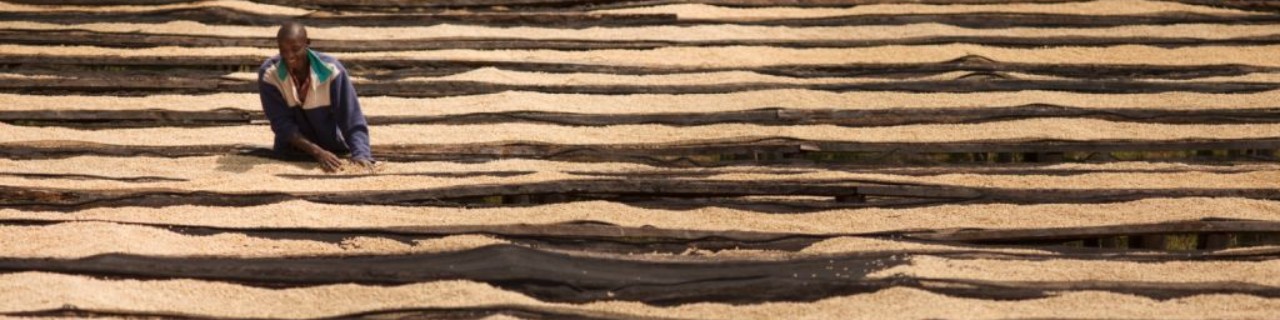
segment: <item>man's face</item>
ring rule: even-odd
[[[291,73],[305,71],[308,63],[306,53],[307,45],[307,41],[299,37],[294,37],[289,39],[283,39],[279,41],[280,55],[285,62]]]

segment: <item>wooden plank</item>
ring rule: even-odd
[[[832,124],[846,126],[888,126],[927,123],[977,123],[1009,119],[1048,118],[1069,117],[1141,122],[1170,123],[1213,123],[1220,121],[1233,122],[1240,121],[1249,122],[1253,121],[1266,122],[1280,115],[1280,109],[1234,110],[1186,110],[1180,111],[1143,109],[1088,109],[1042,104],[1011,107],[965,109],[961,108],[931,109],[919,108],[879,110],[800,110],[778,109],[777,114],[783,124]]]
[[[136,278],[190,278],[288,287],[332,283],[397,284],[450,279],[470,279],[530,295],[545,301],[578,302],[605,300],[639,301],[659,305],[696,302],[756,303],[766,301],[811,301],[828,297],[874,291],[892,286],[908,286],[960,296],[984,298],[1027,299],[1043,297],[1051,291],[1075,290],[1114,290],[1119,292],[1160,297],[1175,297],[1209,293],[1229,293],[1273,297],[1280,296],[1280,288],[1237,283],[1073,282],[992,282],[965,280],[896,278],[868,280],[867,274],[906,263],[897,253],[863,254],[790,259],[778,261],[730,261],[679,259],[650,260],[633,258],[621,259],[604,256],[584,256],[547,252],[515,246],[493,246],[473,250],[443,254],[336,258],[244,259],[105,255],[73,260],[0,258],[0,270],[19,271],[37,271]],[[996,258],[992,255],[940,254],[952,258],[979,257]]]
[[[991,290],[1022,288],[1036,288],[1045,292],[1098,291],[1118,292],[1157,299],[1173,299],[1185,297],[1193,294],[1230,294],[1230,287],[1236,287],[1244,291],[1251,292],[1261,296],[1273,296],[1274,287],[1236,283],[1180,283],[1158,282],[1110,282],[1092,281],[1070,282],[1003,282],[968,280],[961,281],[944,281],[938,285],[945,283],[971,285],[982,287]],[[936,281],[939,279],[929,279],[924,281]]]
[[[265,115],[260,111],[228,110],[204,111],[171,111],[159,109],[127,110],[111,111],[105,110],[91,111],[87,110],[75,111],[45,110],[13,111],[0,112],[0,121],[15,124],[38,125],[44,126],[53,125],[80,127],[138,127],[161,126],[205,126],[250,124],[254,121],[266,121]],[[370,117],[370,124],[378,124],[371,121],[375,118]]]
[[[621,0],[448,0],[425,3],[411,0],[357,0],[353,1],[331,0],[262,0],[261,2],[287,6],[304,5],[332,5],[336,6],[345,5],[372,6],[417,7],[497,6],[543,5],[552,6],[579,5],[629,5],[648,6],[657,3],[698,3],[716,5],[743,7],[766,6],[809,6],[818,7],[910,3],[939,4],[989,4],[991,1],[975,0],[715,0],[669,1],[658,2],[652,1]],[[1079,2],[1084,0],[1008,0],[1000,3],[1054,3]],[[142,0],[146,1],[166,1],[164,0]]]
[[[921,3],[938,4],[990,4],[976,0],[931,0],[915,1],[893,0],[809,0],[802,1],[788,0],[636,0],[627,1],[607,0],[459,0],[423,2],[400,0],[370,0],[350,1],[328,0],[264,0],[266,3],[313,8],[383,11],[393,8],[431,11],[463,8],[478,11],[492,10],[497,11],[519,10],[528,11],[559,11],[615,9],[674,4],[694,3],[734,7],[765,7],[770,6],[815,7],[851,6],[875,4]],[[1051,3],[1074,2],[1083,0],[1014,0],[1018,3]]]
[[[1280,12],[1280,3],[1268,0],[1169,0],[1176,2],[1188,4],[1244,10],[1254,11],[1275,12]]]
[[[664,179],[588,179],[488,185],[482,184],[414,190],[328,192],[272,192],[266,191],[234,193],[173,189],[145,189],[91,190],[0,186],[0,205],[33,210],[76,210],[88,208],[130,206],[162,207],[181,205],[240,206],[275,203],[292,200],[304,200],[322,203],[372,205],[410,205],[461,206],[484,197],[559,194],[571,198],[584,197],[589,199],[619,197],[620,201],[660,198],[714,198],[769,195],[838,197],[847,196],[889,197],[951,203],[1003,203],[1026,204],[1061,203],[1108,203],[1155,198],[1230,197],[1271,200],[1280,200],[1280,190],[1246,188],[1220,189],[1014,189],[915,184],[839,179],[774,180],[766,181],[706,180],[684,181]],[[854,204],[869,207],[877,206],[876,201]]]
[[[1029,48],[1049,46],[1095,46],[1144,45],[1171,48],[1193,46],[1247,46],[1280,44],[1280,35],[1221,39],[1207,39],[1187,37],[1097,37],[1067,36],[1029,37],[987,36],[938,36],[867,40],[774,40],[770,39],[748,40],[713,40],[691,41],[541,39],[501,38],[415,39],[389,40],[312,40],[311,47],[318,50],[349,52],[463,49],[492,50],[499,49],[522,50],[595,50],[618,49],[640,50],[674,47],[766,46],[792,48],[855,48],[862,47],[961,44],[973,44],[1000,47]],[[78,45],[128,48],[170,46],[199,47],[242,47],[277,48],[275,37],[241,37],[97,32],[73,30],[0,30],[0,41],[7,43],[33,45]]]
[[[1132,15],[1076,15],[1072,14],[977,12],[954,14],[867,14],[811,18],[789,18],[756,20],[678,19],[675,14],[614,14],[563,12],[539,12],[401,13],[338,15],[318,15],[294,17],[254,14],[221,7],[198,7],[135,13],[101,12],[13,12],[0,16],[0,21],[37,21],[62,24],[111,23],[156,23],[180,20],[226,25],[277,25],[289,20],[297,20],[314,27],[354,26],[377,27],[426,26],[441,24],[507,26],[571,27],[577,28],[597,26],[707,25],[714,24],[785,26],[833,26],[898,25],[934,23],[970,28],[1051,27],[1110,27],[1132,25],[1209,24],[1267,24],[1280,23],[1280,15],[1225,15],[1187,12]]]
[[[974,0],[761,0],[636,0],[628,1],[606,0],[456,0],[427,2],[407,0],[260,0],[256,2],[279,5],[309,8],[373,10],[402,9],[420,9],[435,10],[467,8],[475,11],[542,10],[585,10],[627,8],[668,4],[697,3],[733,7],[764,7],[775,6],[810,7],[854,6],[876,4],[898,4],[907,3],[938,4],[990,4],[990,1]],[[1280,4],[1267,0],[1167,0],[1181,3],[1242,10],[1274,12],[1280,10]],[[15,3],[51,5],[149,5],[188,2],[183,0],[110,0],[104,1],[82,0],[57,0],[47,1],[25,0],[10,0]],[[1001,3],[1059,3],[1082,2],[1087,0],[1012,0]]]
[[[975,174],[999,176],[1035,175],[1040,176],[1067,176],[1096,173],[1165,173],[1188,172],[1227,173],[1241,173],[1262,170],[1273,170],[1269,168],[1249,168],[1255,164],[1270,164],[1270,162],[1240,162],[1228,164],[1191,167],[1146,168],[1140,169],[1086,168],[1061,168],[1050,165],[1029,162],[993,165],[983,164],[955,164],[944,166],[916,167],[899,168],[893,167],[828,164],[774,166],[775,170],[764,171],[708,170],[676,172],[641,170],[622,172],[598,171],[565,171],[566,173],[583,175],[646,178],[671,177],[694,178],[726,173],[768,172],[770,174],[798,174],[807,169],[813,169],[855,173],[886,174],[909,176],[927,176],[965,174]],[[314,177],[325,177],[319,174]]]
[[[701,94],[783,89],[801,89],[839,92],[858,91],[947,92],[986,92],[1040,90],[1094,93],[1148,93],[1171,92],[1230,93],[1251,93],[1280,89],[1280,83],[1231,81],[1227,82],[1198,81],[1194,82],[1151,82],[1116,80],[1049,80],[962,79],[958,80],[891,81],[839,84],[756,83],[738,83],[711,85],[593,85],[589,84],[537,85],[503,84],[472,81],[388,82],[381,81],[359,84],[361,94],[404,97],[441,97],[498,93],[506,91],[526,91],[552,93],[598,94]],[[258,92],[257,84],[249,81],[210,79],[187,79],[164,76],[139,76],[89,78],[32,78],[8,79],[0,83],[0,91],[35,94],[104,93],[116,95],[145,95],[159,92],[192,94],[201,93],[241,92],[250,93]]]
[[[334,318],[353,319],[480,319],[505,316],[518,319],[541,320],[646,320],[650,318],[621,314],[583,310],[567,310],[563,308],[551,308],[515,305],[504,305],[500,306],[467,308],[405,308],[390,310],[378,310],[342,315]],[[68,306],[64,308],[25,312],[0,312],[2,316],[28,318],[132,318],[199,320],[222,319],[197,316],[179,313],[127,311],[123,310],[98,310],[76,306]]]
[[[924,164],[939,164],[938,156],[960,153],[1024,152],[1141,152],[1195,150],[1280,150],[1280,139],[1153,141],[991,141],[948,143],[859,143],[781,139],[765,139],[749,141],[728,141],[717,143],[655,145],[649,144],[625,145],[563,145],[536,143],[384,145],[373,145],[373,153],[386,160],[397,161],[422,161],[431,160],[474,161],[515,158],[597,162],[602,161],[635,162],[661,166],[721,166],[736,163],[782,163],[813,164],[803,156],[818,152],[838,152],[857,155],[842,162],[847,165]],[[14,159],[49,159],[83,155],[176,157],[233,154],[250,154],[271,157],[272,151],[260,147],[231,145],[175,146],[143,146],[111,145],[77,142],[0,143],[0,157]],[[719,154],[780,154],[782,159],[745,161],[721,160]],[[1260,160],[1275,159],[1266,155],[1245,154],[1218,160]],[[1192,156],[1168,155],[1164,161],[1198,162],[1203,160]],[[715,158],[703,159],[698,156]]]
[[[1059,228],[995,230],[965,229],[909,230],[838,233],[794,233],[727,230],[698,230],[616,226],[605,223],[582,223],[495,225],[456,225],[381,227],[305,227],[291,226],[245,227],[204,226],[198,224],[178,225],[160,222],[109,222],[121,225],[152,227],[183,235],[206,236],[232,233],[258,239],[314,241],[338,245],[351,238],[377,238],[409,244],[453,235],[480,234],[521,246],[548,251],[567,251],[631,255],[658,253],[680,255],[692,249],[716,252],[723,250],[760,250],[816,255],[802,251],[820,242],[839,238],[854,237],[876,238],[880,241],[929,244],[940,247],[892,250],[876,249],[840,251],[844,254],[891,251],[903,255],[922,255],[942,252],[975,254],[992,253],[1031,259],[1067,259],[1152,262],[1194,260],[1230,259],[1234,261],[1262,261],[1275,259],[1280,250],[1248,250],[1216,251],[1234,247],[1224,243],[1193,251],[1165,251],[1163,244],[1149,249],[1072,248],[1060,246],[1051,240],[1065,241],[1081,239],[1148,236],[1166,234],[1194,234],[1223,237],[1235,233],[1278,233],[1275,221],[1202,220],[1198,221],[1174,221],[1158,223]],[[68,222],[62,221],[4,218],[0,223],[7,226],[47,226]]]
[[[1248,232],[1280,232],[1280,222],[1268,221],[1207,220],[1201,221],[1188,221],[1153,224],[1053,228],[1049,229],[967,230],[937,231],[905,234],[909,238],[937,241],[951,241],[973,243],[1005,243],[1027,241],[1073,239],[1128,235],[1152,235],[1182,233],[1225,233]]]
[[[952,14],[873,14],[808,18],[739,21],[729,21],[706,19],[680,19],[674,24],[691,25],[722,23],[745,25],[831,26],[880,25],[898,25],[934,23],[970,28],[1056,27],[1110,27],[1132,25],[1163,25],[1184,23],[1223,24],[1243,25],[1256,24],[1270,24],[1280,20],[1280,16],[1270,15],[1241,16],[1235,15],[1221,15],[1186,12],[1133,15],[1085,15],[1038,13],[971,12]]]
[[[592,3],[632,3],[645,1],[627,0],[622,1],[616,0],[449,0],[424,3],[412,0],[360,0],[352,1],[330,0],[261,0],[256,2],[287,6],[322,4],[401,7],[420,6],[426,7],[435,6],[445,7],[452,6],[511,6],[525,4],[544,4],[548,5]],[[742,6],[829,6],[879,4],[910,3],[943,4],[989,4],[991,1],[979,0],[700,0],[684,2]],[[105,5],[151,5],[185,3],[190,1],[184,0],[9,0],[13,3],[48,5],[80,5],[84,6]],[[1056,3],[1079,2],[1088,0],[1008,0],[1003,3]]]
[[[163,206],[183,204],[226,205],[233,203],[244,205],[264,204],[299,199],[325,203],[395,205],[434,205],[457,206],[460,199],[498,196],[552,194],[603,194],[656,195],[676,197],[732,197],[752,195],[799,195],[836,196],[872,192],[881,194],[904,193],[909,187],[862,190],[870,184],[852,182],[826,183],[822,181],[786,182],[688,181],[625,179],[586,179],[578,180],[496,185],[474,185],[448,188],[396,191],[314,192],[294,193],[272,192],[225,193],[169,189],[107,190],[89,190],[0,187],[0,202],[8,206],[34,208],[60,208],[65,209],[124,205]],[[953,198],[976,197],[971,191],[938,189],[937,193],[925,195],[932,198]]]
[[[692,249],[715,251],[726,250],[765,250],[796,253],[822,241],[844,237],[867,237],[894,242],[919,243],[950,247],[946,249],[850,250],[842,254],[892,251],[904,255],[936,254],[940,252],[977,254],[992,253],[1035,259],[1073,259],[1150,262],[1228,258],[1238,261],[1262,261],[1275,259],[1280,250],[1216,251],[1231,248],[1225,244],[1193,251],[1165,251],[1163,245],[1150,248],[1158,252],[1137,247],[1133,249],[1073,248],[1058,246],[1054,241],[1125,236],[1131,237],[1170,234],[1197,234],[1207,236],[1220,236],[1237,233],[1280,233],[1280,222],[1206,219],[1202,220],[1060,228],[1018,229],[919,229],[838,233],[795,233],[728,230],[699,230],[617,226],[604,223],[519,224],[513,225],[454,225],[379,227],[304,227],[282,226],[258,227],[226,227],[144,222],[111,222],[115,224],[158,228],[183,235],[202,236],[232,233],[254,238],[282,240],[305,240],[337,244],[353,238],[379,238],[410,244],[450,235],[481,234],[525,247],[543,250],[627,254],[667,253],[680,254]],[[66,223],[62,221],[3,218],[0,225],[42,226]]]
[[[743,145],[697,145],[664,147],[640,145],[617,147],[581,146],[563,146],[521,143],[490,145],[381,146],[374,146],[374,151],[380,158],[393,161],[444,160],[472,161],[505,158],[531,158],[598,161],[618,161],[680,166],[699,165],[709,165],[702,161],[683,157],[698,155],[733,153],[746,151],[785,154],[794,154],[800,151],[800,144],[781,142],[777,143],[750,143]],[[181,157],[189,156],[235,154],[251,154],[273,158],[273,151],[253,146],[225,145],[185,146],[133,146],[111,145],[64,141],[29,144],[6,144],[0,150],[0,157],[19,159],[37,159],[60,158],[82,155]],[[666,156],[673,156],[677,159],[662,159]]]
[[[9,158],[21,159],[62,158],[90,154],[128,157],[133,156],[149,156],[176,157],[241,153],[270,154],[269,150],[258,149],[252,146],[220,145],[161,147],[146,147],[140,146],[126,147],[67,141],[22,145],[12,144],[0,149],[0,153]]]
[[[38,5],[105,5],[152,5],[173,4],[187,2],[183,0],[104,0],[100,1],[90,0],[51,0],[47,1],[35,0],[12,0],[7,2],[23,4]]]
[[[987,142],[967,142],[936,144],[910,143],[868,143],[852,144],[836,142],[809,142],[818,150],[836,152],[906,152],[929,153],[1003,152],[1007,153],[1032,152],[1062,152],[1066,151],[1111,152],[1158,151],[1237,149],[1271,149],[1280,139],[1247,139],[1224,141],[1218,141],[1206,139],[1193,139],[1184,141],[1146,142],[1096,140],[1092,141],[1052,141],[1054,140]]]
[[[582,126],[601,126],[639,124],[660,124],[680,126],[690,126],[726,123],[748,123],[764,125],[811,125],[826,124],[855,127],[887,126],[919,124],[960,124],[1040,118],[1083,118],[1116,121],[1175,124],[1231,124],[1280,122],[1280,108],[1204,110],[1115,109],[1081,108],[1042,104],[1011,107],[971,108],[912,108],[872,110],[798,109],[775,108],[725,112],[698,113],[606,114],[585,114],[554,112],[526,111],[430,116],[388,116],[366,115],[369,125],[416,124],[443,124],[456,125],[512,123],[540,123]],[[135,110],[38,110],[0,111],[0,121],[25,125],[106,128],[175,126],[187,127],[204,126],[239,125],[267,121],[262,111],[234,110],[196,111],[172,111],[157,109]]]
[[[153,176],[114,177],[98,175],[70,174],[56,173],[58,174],[48,173],[34,173],[12,172],[0,172],[0,176],[5,176],[20,177],[30,179],[59,179],[82,180],[102,180],[143,183],[167,181],[181,182],[179,181],[189,181],[188,179]]]
[[[112,222],[116,224],[153,227],[184,235],[201,236],[234,233],[254,238],[284,240],[305,240],[336,244],[357,237],[377,238],[412,244],[416,241],[426,241],[452,235],[474,234],[483,235],[527,247],[553,251],[569,251],[626,254],[645,254],[656,253],[681,254],[692,248],[703,250],[770,250],[796,252],[816,243],[839,235],[821,235],[725,230],[693,230],[614,226],[602,223],[579,224],[571,223],[555,224],[407,226],[403,227],[367,228],[256,227],[252,228],[188,226],[173,226],[168,224]],[[56,224],[61,222],[38,220],[0,219],[4,225],[39,226]],[[991,251],[976,247],[966,247],[955,250],[976,252]],[[1152,257],[1134,257],[1135,261],[1147,261]]]
[[[473,319],[498,314],[517,316],[521,319],[653,319],[652,315],[695,315],[699,313],[668,313],[660,307],[641,309],[649,312],[637,312],[629,314],[616,314],[611,311],[595,311],[609,308],[588,309],[571,306],[553,306],[532,302],[517,301],[508,303],[471,303],[449,308],[431,308],[432,304],[408,304],[422,307],[388,309],[364,308],[355,309],[348,314],[323,314],[334,318],[371,319]],[[1075,301],[1054,300],[1062,291],[1047,293],[1020,285],[1024,284],[1062,287],[1081,286],[1076,283],[1065,284],[1026,282],[993,283],[977,281],[966,281],[903,279],[901,286],[911,288],[922,287],[933,293],[907,293],[914,297],[938,297],[938,294],[971,298],[966,300],[952,300],[967,306],[977,306],[981,308],[996,308],[1016,302],[971,300],[977,298],[1001,300],[1018,300],[1040,298],[1050,298],[1032,303],[1048,303],[1055,308],[1072,308]],[[218,313],[200,313],[203,318],[169,311],[163,307],[128,309],[79,305],[44,308],[22,308],[23,312],[8,312],[4,316],[39,317],[101,317],[205,319]],[[76,281],[87,282],[94,285],[115,287],[112,291],[144,290],[143,297],[165,302],[163,295],[147,290],[154,285],[146,283],[114,283],[110,280],[99,280],[81,276],[36,275],[17,277],[28,278],[57,279],[60,288]],[[1178,292],[1173,295],[1156,295],[1135,294],[1161,300],[1189,296],[1198,288],[1209,289],[1227,287],[1226,283],[1164,285],[1163,284],[1122,282],[1088,283],[1083,286],[1103,286],[1114,287],[1132,284],[1159,291]],[[731,306],[714,306],[718,311],[746,313],[752,307],[738,308]],[[384,291],[366,286],[362,288],[332,288],[341,296],[345,291],[368,290]],[[1198,303],[1191,306],[1197,310],[1212,309],[1218,306],[1210,303]],[[216,285],[208,282],[192,281],[191,286],[210,288]],[[392,294],[391,301],[411,300],[416,297]],[[1129,313],[1137,315],[1150,315],[1146,310],[1157,310],[1162,305]],[[1236,291],[1249,289],[1257,291],[1266,290],[1257,286],[1241,285]],[[977,289],[990,290],[987,296],[979,297],[972,294]],[[1247,314],[1265,318],[1266,311],[1259,309]],[[197,292],[179,298],[187,301],[202,294]],[[1111,297],[1096,294],[1093,301],[1101,301]],[[844,297],[836,298],[848,301],[867,297]],[[231,286],[229,290],[244,291],[249,288]],[[1112,307],[1127,306],[1122,301],[1108,305]],[[798,305],[791,310],[801,310],[811,305]],[[898,290],[890,299],[900,297],[902,290]],[[260,312],[248,314],[272,315],[277,313]],[[42,292],[37,293],[53,297],[58,294]],[[886,298],[887,293],[869,293]],[[947,309],[932,314],[946,315]],[[932,305],[916,302],[915,307]],[[1197,314],[1211,315],[1206,311],[1197,311]],[[1052,309],[1038,314],[1053,314]],[[319,291],[299,288],[304,291]],[[129,289],[121,290],[122,285]],[[260,310],[250,308],[253,312]],[[1179,315],[1175,312],[1167,314]]]
[[[193,21],[207,24],[230,25],[279,25],[288,21],[298,21],[312,27],[366,26],[371,27],[424,26],[443,24],[466,25],[559,27],[582,28],[597,26],[640,26],[673,24],[677,22],[676,14],[609,14],[562,12],[539,13],[535,12],[513,13],[508,12],[434,13],[405,13],[338,15],[311,15],[299,17],[259,14],[221,7],[196,7],[142,12],[10,12],[0,17],[0,21],[40,21],[48,23],[71,24],[123,22],[140,23],[160,23],[172,21]],[[1261,23],[1266,20],[1243,18],[1247,21]],[[1200,21],[1220,21],[1211,16]]]
[[[669,263],[572,256],[513,246],[492,246],[475,250],[431,255],[420,255],[306,259],[258,259],[160,258],[119,255],[106,255],[74,260],[0,259],[0,269],[9,271],[34,270],[68,273],[132,276],[195,278],[286,284],[350,283],[391,284],[453,279],[466,279],[482,281],[551,301],[585,302],[610,297],[614,299],[663,303],[699,301],[759,301],[763,298],[781,298],[782,290],[751,292],[744,290],[725,291],[723,287],[760,288],[760,284],[773,284],[792,289],[809,284],[857,284],[857,280],[840,280],[827,271],[822,278],[794,279],[792,273],[817,273],[831,267],[842,270],[848,268],[846,274],[861,275],[898,264],[876,258],[811,259],[780,262],[685,262]],[[820,298],[833,294],[824,290],[805,294],[788,293],[792,297]]]
[[[261,0],[271,4],[317,8],[374,10],[390,8],[403,8],[444,9],[468,8],[475,10],[584,10],[628,8],[669,4],[695,3],[733,7],[762,7],[777,6],[810,7],[854,6],[862,5],[915,3],[932,4],[991,4],[991,2],[978,0],[776,0],[646,0],[623,1],[603,0],[463,0],[420,2],[409,0],[362,0],[354,1],[332,0]],[[1280,11],[1280,4],[1266,0],[1170,0],[1181,3],[1253,11]],[[1085,0],[1013,0],[1000,3],[1057,3],[1080,2]]]
[[[967,56],[944,62],[904,64],[882,63],[834,65],[784,65],[760,67],[694,67],[624,66],[589,64],[494,61],[381,59],[377,60],[343,60],[344,65],[355,75],[387,80],[416,76],[439,76],[459,73],[486,67],[517,71],[568,73],[572,72],[641,75],[728,71],[749,71],[771,75],[806,78],[819,77],[871,77],[900,78],[959,71],[980,72],[1011,72],[1079,78],[1143,79],[1148,78],[1181,79],[1222,76],[1237,76],[1252,73],[1280,72],[1280,68],[1240,65],[1235,64],[1184,66],[1141,65],[1051,64],[1009,63],[995,61],[979,56]],[[158,68],[176,75],[226,74],[225,67],[258,67],[266,57],[249,56],[207,57],[176,56],[172,57],[109,57],[12,55],[0,54],[0,64],[27,65],[40,69],[14,69],[18,72],[29,70],[38,74],[46,74],[48,68],[84,66],[121,66],[139,75],[147,74],[141,68]],[[95,72],[81,68],[58,71],[59,75]],[[187,69],[167,70],[175,67]]]

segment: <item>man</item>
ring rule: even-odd
[[[325,172],[339,171],[343,164],[337,154],[350,154],[350,163],[370,171],[374,170],[375,162],[370,153],[368,129],[353,86],[343,65],[333,57],[308,49],[310,43],[304,25],[292,21],[280,27],[277,37],[280,54],[266,60],[258,70],[260,96],[264,111],[275,135],[274,150],[285,157],[309,156],[317,161]]]

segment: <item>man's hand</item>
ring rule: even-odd
[[[341,169],[342,163],[339,157],[328,151],[322,149],[312,154],[325,172],[330,173],[336,172]]]
[[[289,138],[290,143],[296,148],[310,155],[317,160],[324,171],[330,173],[336,172],[341,169],[342,163],[338,157],[332,153],[320,147],[309,141],[300,134],[296,133]]]
[[[350,161],[352,165],[353,165],[362,170],[366,171],[371,174],[376,173],[378,165],[377,162],[370,159],[352,158]]]

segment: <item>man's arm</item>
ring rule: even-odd
[[[337,156],[313,143],[300,134],[295,133],[288,138],[289,143],[296,148],[304,152],[313,156],[321,165],[322,169],[328,172],[336,172],[342,165],[341,161]]]
[[[263,74],[265,69],[260,69],[258,82],[260,97],[265,114],[269,121],[272,131],[278,136],[285,137],[290,144],[301,151],[310,155],[317,160],[325,171],[336,171],[341,165],[340,160],[330,152],[316,145],[304,137],[300,132],[296,123],[289,113],[288,106],[278,88],[264,81]]]
[[[355,89],[349,78],[345,69],[338,63],[340,72],[331,87],[332,106],[338,126],[351,153],[351,157],[354,162],[367,166],[372,165],[373,159],[371,154],[367,121],[362,112]]]

